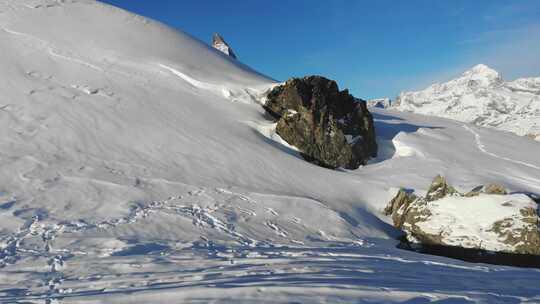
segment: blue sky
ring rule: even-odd
[[[279,80],[310,74],[319,74],[337,80],[342,88],[348,87],[357,97],[368,98],[388,96],[393,98],[402,90],[420,89],[434,82],[450,79],[477,63],[487,64],[501,72],[506,79],[528,76],[540,76],[540,0],[380,0],[376,1],[346,0],[294,0],[274,0],[270,1],[242,0],[229,1],[197,0],[103,0],[109,3],[157,20],[184,31],[208,43],[213,32],[220,32],[233,48],[242,61],[263,73]]]

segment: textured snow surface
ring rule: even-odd
[[[337,302],[360,303],[364,302],[419,303],[442,301],[454,303],[507,303],[540,300],[537,270],[471,264],[394,249],[396,232],[379,213],[391,197],[391,187],[407,186],[422,189],[436,174],[446,175],[451,183],[468,190],[479,183],[498,182],[515,191],[540,192],[540,144],[514,135],[446,120],[387,110],[373,110],[382,153],[367,166],[355,171],[331,171],[301,160],[294,148],[281,143],[260,105],[265,92],[276,83],[186,34],[138,16],[92,1],[0,0],[0,74],[0,206],[0,303],[160,303],[189,302]]]
[[[442,84],[435,84],[422,91],[414,92],[405,92],[400,95],[393,106],[399,110],[444,117],[483,126],[491,127],[515,133],[519,135],[526,135],[534,139],[540,139],[540,78],[526,78],[505,82],[500,74],[494,70],[484,65],[477,65],[458,78]]]

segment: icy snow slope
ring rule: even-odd
[[[280,143],[258,102],[274,82],[190,37],[144,18],[92,1],[1,0],[0,11],[0,145],[0,303],[169,303],[177,301],[297,302],[420,302],[443,300],[457,303],[539,301],[538,271],[472,264],[396,250],[392,238],[396,233],[379,214],[395,186],[424,187],[438,173],[446,175],[454,185],[470,189],[478,183],[499,182],[516,191],[540,192],[540,144],[523,138],[449,121],[377,109],[375,113],[382,155],[370,165],[355,171],[333,171],[313,166],[298,157],[295,150]]]
[[[404,92],[397,98],[394,107],[399,110],[449,118],[482,126],[492,127],[540,140],[540,78],[524,78],[508,82],[504,81],[500,74],[494,70],[484,65],[477,65],[456,79],[440,84],[435,84],[422,91],[414,92]]]

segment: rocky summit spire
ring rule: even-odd
[[[216,33],[213,36],[213,41],[212,46],[216,49],[231,57],[235,59],[237,59],[237,57],[230,46],[227,43],[223,38],[222,36]]]

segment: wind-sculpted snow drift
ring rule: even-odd
[[[469,126],[479,137],[452,121],[377,109],[372,111],[381,154],[356,171],[326,170],[302,160],[294,149],[282,142],[260,104],[275,82],[188,35],[141,17],[95,1],[0,0],[0,141],[0,303],[164,303],[187,302],[420,302],[534,302],[540,300],[537,271],[506,267],[479,265],[395,249],[397,232],[382,213],[393,187],[406,186],[422,190],[437,173],[444,173],[456,187],[469,188],[478,184],[501,183],[511,191],[540,192],[540,173],[532,166],[540,166],[538,143],[508,134]]]

